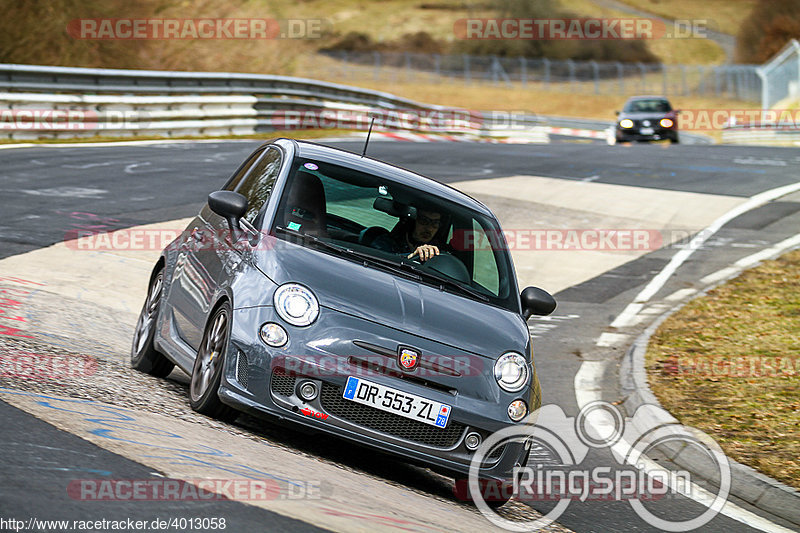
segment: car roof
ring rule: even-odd
[[[466,194],[438,181],[395,165],[342,149],[323,145],[312,142],[285,138],[296,146],[296,155],[304,158],[320,160],[368,173],[378,174],[397,182],[462,205],[466,205],[484,215],[495,218],[491,211],[482,203]],[[277,139],[269,144],[284,139]]]

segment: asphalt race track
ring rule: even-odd
[[[187,406],[186,377],[174,372],[166,381],[148,377],[126,368],[133,323],[146,291],[142,281],[157,250],[105,254],[69,249],[62,242],[82,230],[115,230],[153,224],[183,229],[175,220],[194,216],[210,191],[220,186],[258,142],[247,141],[94,146],[34,146],[1,150],[0,288],[5,304],[0,313],[0,354],[30,353],[93,358],[97,365],[91,371],[59,381],[14,379],[0,374],[0,404],[3,483],[0,487],[0,509],[21,519],[152,519],[170,517],[226,517],[229,531],[399,530],[406,531],[490,530],[489,524],[475,509],[453,497],[448,480],[424,470],[345,444],[243,417],[230,426],[195,415]],[[776,148],[670,145],[607,146],[602,143],[561,142],[545,145],[372,142],[368,154],[454,185],[483,201],[498,214],[505,229],[643,228],[666,235],[663,248],[628,251],[515,250],[514,259],[521,280],[555,292],[559,305],[553,317],[529,321],[535,340],[535,360],[546,404],[556,405],[573,418],[583,403],[576,393],[576,376],[586,361],[603,364],[597,394],[605,401],[620,403],[618,364],[636,335],[675,301],[676,291],[705,289],[703,279],[743,258],[795,235],[800,227],[800,193],[784,196],[731,220],[696,250],[647,302],[648,318],[623,329],[609,327],[650,280],[669,262],[684,240],[757,193],[798,182],[800,156],[796,150]],[[153,502],[81,501],[68,491],[71,482],[88,479],[157,479],[165,475],[173,479],[262,477],[317,493],[314,498],[277,498],[255,501]],[[661,531],[638,516],[628,501],[573,501],[550,529],[554,531]],[[721,532],[794,530],[798,527],[731,497],[730,505],[700,530]],[[654,514],[670,522],[701,515],[705,507],[686,496],[673,495],[647,505]],[[591,449],[582,465],[589,467],[617,465],[609,449]],[[336,141],[331,144],[360,152],[360,141]],[[535,501],[531,507],[546,514],[553,504]],[[521,516],[528,509],[518,502],[510,511]]]

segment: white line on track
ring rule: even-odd
[[[620,328],[629,325],[634,322],[635,316],[642,309],[643,305],[658,292],[675,272],[700,246],[723,226],[738,216],[778,198],[800,190],[800,182],[776,188],[757,194],[744,203],[732,209],[717,219],[709,226],[694,237],[686,247],[675,254],[670,261],[645,287],[612,323],[611,327]]]
[[[581,366],[574,379],[574,385],[577,403],[580,408],[594,401],[602,401],[602,378],[609,361],[585,361]],[[727,500],[719,512],[725,516],[759,530],[774,533],[790,533],[794,530],[785,528],[743,508]],[[673,490],[680,493],[706,507],[715,499],[715,495],[693,483],[679,487],[671,486],[669,476],[658,478]],[[642,465],[645,473],[652,471],[663,471],[663,466],[657,464],[642,454],[637,460],[637,465]],[[598,435],[604,435],[611,434],[615,428],[611,427],[613,421],[593,420]],[[612,446],[618,450],[618,454],[623,457],[632,446],[622,438]],[[602,427],[607,423],[610,427]]]
[[[778,198],[800,190],[800,181],[793,184],[769,190],[758,194],[718,218],[707,228],[696,235],[686,248],[676,253],[670,261],[648,284],[614,321],[610,326],[619,328],[635,323],[646,302],[655,295],[682,264],[708,239],[727,223],[736,217]],[[576,399],[579,408],[602,399],[602,378],[609,361],[585,361],[575,375],[574,384]],[[701,279],[701,283],[707,284],[725,279],[744,269],[764,260],[778,255],[783,251],[800,245],[800,234],[778,243],[771,247],[741,259],[732,265]],[[728,500],[719,512],[724,515],[749,526],[763,531],[780,533],[792,531],[740,507]],[[713,494],[691,483],[691,490],[684,494],[702,504],[713,500]],[[666,297],[673,302],[694,294],[695,289],[682,289]],[[612,338],[601,336],[597,345],[608,345]],[[617,445],[630,446],[620,440]],[[604,428],[598,428],[601,435]]]

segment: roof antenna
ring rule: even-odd
[[[367,136],[365,142],[364,148],[361,156],[362,158],[365,156],[370,138],[371,133],[375,119],[375,118],[374,114],[371,118],[371,120]]]

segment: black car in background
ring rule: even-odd
[[[679,142],[677,118],[678,110],[673,109],[670,103],[665,97],[653,96],[637,96],[629,99],[625,104],[622,111],[617,113],[617,120],[614,134],[616,143],[633,141],[644,142],[663,140],[668,140],[673,144]]]
[[[306,142],[280,139],[265,143],[250,156],[219,191],[215,191],[184,233],[165,249],[152,272],[148,294],[134,334],[131,362],[134,369],[164,377],[176,366],[191,376],[190,405],[198,412],[229,421],[243,411],[307,427],[382,450],[456,477],[466,477],[476,450],[489,435],[508,426],[528,423],[527,415],[540,408],[541,396],[526,319],[533,314],[550,314],[556,303],[547,292],[530,286],[520,293],[508,247],[496,218],[483,204],[452,188],[409,171],[361,155]],[[507,480],[515,467],[526,463],[530,443],[510,442],[486,456],[480,475],[484,479]],[[435,229],[441,253],[424,259],[391,248],[386,243],[421,224]]]

